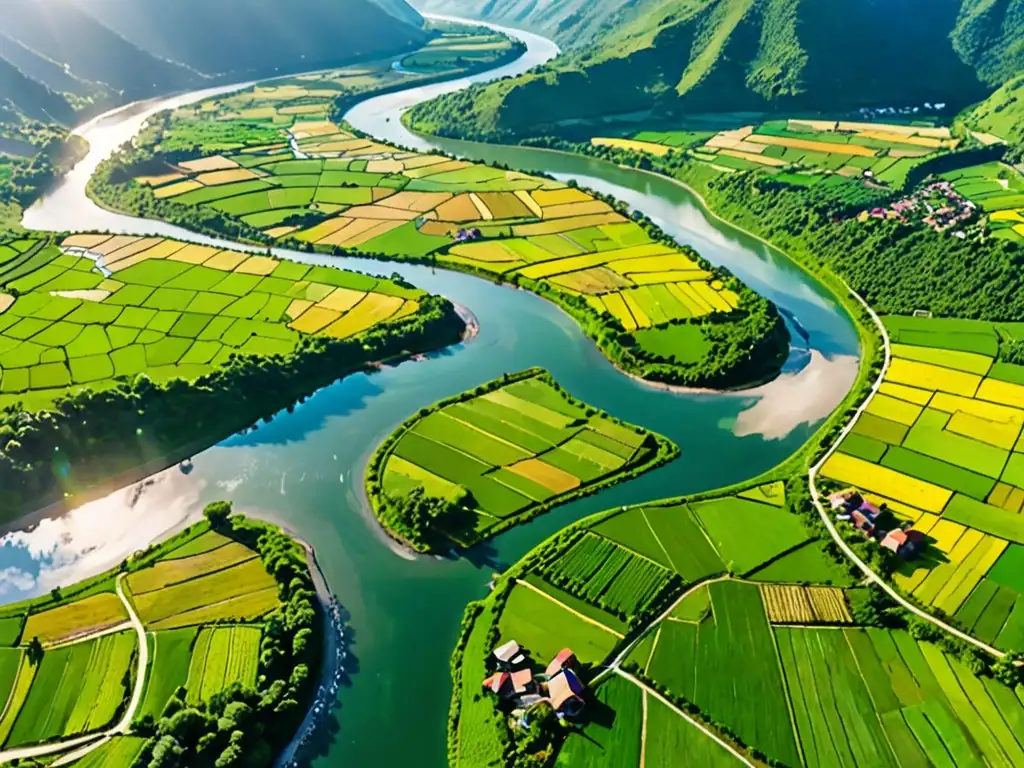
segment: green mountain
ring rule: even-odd
[[[301,70],[353,60],[384,56],[414,48],[427,41],[427,34],[415,25],[402,21],[371,0],[258,0],[76,0],[81,8],[126,39],[158,57],[183,64],[206,75],[259,75]]]
[[[105,83],[131,97],[181,89],[199,81],[197,73],[183,66],[162,60],[142,50],[85,13],[70,0],[0,0],[0,13],[3,17],[3,33],[25,47],[65,68],[77,79]]]
[[[25,75],[54,91],[87,98],[102,90],[101,84],[78,78],[59,63],[30,49],[18,41],[0,32],[0,57],[16,67]]]
[[[608,0],[484,0],[420,0],[418,7],[425,12],[455,15],[492,21],[535,32],[551,37],[564,47],[579,47],[591,42],[603,32],[605,25],[620,14],[640,14],[653,0],[633,0],[629,4]]]
[[[995,72],[1017,67],[1024,27],[1019,17],[1024,0],[640,0],[610,15],[599,38],[526,75],[449,96],[415,110],[411,118],[419,128],[459,136],[516,137],[552,131],[578,119],[649,110],[665,118],[698,112],[767,111],[843,111],[863,107],[906,106],[938,101],[958,108],[986,97]],[[612,5],[608,0],[595,0],[587,15],[588,19]]]
[[[44,85],[26,76],[16,67],[4,59],[0,59],[0,103],[7,108],[0,115],[0,123],[20,122],[18,115],[43,122],[70,124],[74,118],[74,110],[63,96],[51,90]]]
[[[1008,160],[1019,162],[1024,160],[1024,74],[1020,74],[1008,81],[987,99],[974,107],[963,117],[969,128],[997,136],[1006,141],[1011,147]]]

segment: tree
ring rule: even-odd
[[[1014,653],[1010,653],[996,660],[992,665],[991,669],[993,677],[1009,687],[1013,688],[1024,681],[1024,670],[1016,665],[1024,659],[1024,654]]]
[[[41,662],[45,654],[45,651],[38,637],[34,636],[30,642],[26,651],[26,655],[30,663],[30,664],[37,665]]]
[[[227,501],[219,501],[208,504],[204,509],[203,514],[214,530],[222,530],[228,526],[228,521],[232,512],[232,503]]]

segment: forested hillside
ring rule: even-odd
[[[941,102],[955,109],[980,100],[1024,60],[1022,0],[991,2],[984,0],[643,0],[610,17],[602,35],[592,44],[569,52],[543,68],[518,78],[452,96],[416,112],[417,127],[457,135],[499,134],[508,137],[546,131],[559,121],[651,109],[665,116],[708,111],[830,111]],[[589,18],[612,5],[599,0],[584,15]],[[496,0],[491,4],[497,11],[510,5]],[[547,117],[545,125],[538,125],[537,114]]]
[[[291,0],[285,5],[276,0],[180,0],[77,0],[80,7],[120,35],[159,57],[184,64],[203,73],[270,74],[385,55],[416,48],[426,40],[426,33],[418,27],[402,22],[371,0]]]
[[[1020,74],[1009,80],[998,90],[968,113],[966,121],[970,128],[1000,137],[1012,146],[1008,161],[1019,162],[1024,159],[1024,74]]]
[[[73,117],[74,111],[65,98],[38,82],[27,77],[15,66],[0,58],[0,101],[8,107],[8,113],[15,111],[29,118],[45,122],[68,123]],[[0,116],[0,123],[10,122],[10,118],[6,119]]]

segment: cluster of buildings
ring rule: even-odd
[[[856,489],[850,488],[832,494],[829,498],[830,505],[837,519],[848,522],[867,537],[875,539],[884,548],[907,560],[915,558],[927,544],[926,536],[919,531],[909,528],[895,527],[888,530],[882,530],[881,521],[882,511],[874,504],[867,500]]]
[[[577,718],[584,709],[586,688],[579,675],[577,658],[571,649],[565,647],[547,665],[543,673],[535,673],[534,665],[527,652],[512,639],[493,651],[492,658],[495,671],[483,681],[483,687],[489,692],[510,703],[514,714],[518,711],[524,713],[531,707],[543,701],[548,701],[558,718]]]
[[[975,216],[977,209],[975,204],[961,196],[949,181],[939,181],[928,185],[911,196],[898,201],[886,208],[877,207],[862,213],[860,219],[865,220],[871,218],[897,220],[907,223],[912,219],[917,220],[936,231],[941,232],[965,224]],[[964,232],[958,231],[953,234],[962,238],[966,236]]]

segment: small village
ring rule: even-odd
[[[482,682],[484,689],[495,695],[508,707],[517,727],[529,728],[529,714],[532,708],[546,702],[560,720],[575,719],[581,715],[585,707],[586,686],[581,680],[578,661],[573,651],[564,647],[546,666],[543,672],[535,671],[536,664],[525,650],[513,639],[494,650],[489,662],[495,671]]]
[[[859,219],[864,222],[870,219],[895,220],[907,223],[918,221],[937,232],[943,232],[963,226],[976,217],[977,209],[975,203],[961,196],[949,181],[937,181],[926,186],[909,196],[893,203],[887,208],[877,207],[861,213]],[[953,235],[964,239],[966,234],[961,230],[955,230]]]
[[[905,560],[911,560],[918,556],[927,544],[925,535],[909,526],[905,527],[900,526],[890,527],[886,523],[894,520],[893,516],[864,498],[860,492],[852,487],[829,495],[830,505],[838,520],[847,522],[867,537],[876,540],[881,547],[892,552]]]

